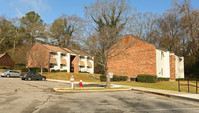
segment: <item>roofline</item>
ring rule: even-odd
[[[128,35],[123,35],[126,36],[131,35],[131,37],[137,40],[139,40],[143,42],[153,46],[157,49],[164,51],[168,51],[173,53],[176,54],[172,51],[170,51],[165,48],[159,47],[158,47],[154,44],[148,42],[144,40],[137,38],[133,35],[131,34],[126,34]]]
[[[39,42],[35,42],[38,43],[42,46],[48,50],[49,50],[50,53],[52,51],[50,49],[46,47],[42,44]]]
[[[0,57],[1,58],[7,54],[8,53],[5,53],[1,56]]]

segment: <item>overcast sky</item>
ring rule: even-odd
[[[5,15],[7,18],[20,17],[24,16],[27,12],[32,11],[34,11],[39,14],[44,21],[46,23],[51,24],[55,19],[59,17],[63,14],[70,15],[76,15],[82,17],[84,17],[84,6],[88,6],[91,3],[93,3],[97,0],[0,0],[0,16]],[[141,13],[150,12],[160,14],[161,14],[167,10],[168,9],[172,7],[172,5],[171,5],[173,0],[130,0],[130,5],[132,9],[135,8],[137,9],[137,12],[143,12]],[[199,0],[191,0],[191,2],[194,8],[197,9],[199,8]]]

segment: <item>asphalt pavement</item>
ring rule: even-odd
[[[0,78],[0,113],[69,113],[78,112],[87,113],[133,113],[131,112],[140,113],[172,113],[170,112],[177,113],[198,113],[199,109],[199,104],[196,102],[186,100],[170,98],[164,96],[138,91],[127,91],[105,92],[99,92],[77,93],[64,93],[54,92],[51,88],[58,87],[69,87],[70,84],[64,82],[44,81],[23,81],[19,78]]]

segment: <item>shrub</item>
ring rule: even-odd
[[[79,71],[79,73],[88,73],[90,72],[84,71]]]
[[[100,77],[100,81],[103,82],[107,81],[106,80],[106,75],[104,74],[103,73]]]
[[[26,68],[26,65],[24,64],[15,64],[14,67],[15,70],[21,70],[22,68]]]
[[[31,68],[30,67],[30,71],[37,72],[41,72],[41,68],[35,67]],[[43,72],[48,72],[48,69],[47,68],[43,68]]]
[[[21,72],[28,72],[28,68],[23,68],[22,67]]]
[[[183,78],[177,78],[176,81],[181,80],[186,80]]]
[[[33,67],[35,68],[30,68],[29,67],[30,71],[37,72],[41,72],[41,68],[37,68]],[[28,68],[23,68],[22,67],[21,72],[28,72],[29,71]],[[48,72],[48,69],[47,68],[43,68],[43,72]]]
[[[56,72],[56,70],[52,69],[51,72]]]
[[[67,72],[67,70],[61,70],[61,72]]]
[[[170,79],[171,78],[166,78],[158,77],[158,79],[157,77],[158,81],[169,81]]]
[[[125,81],[129,78],[126,76],[121,76],[113,75],[113,78],[109,79],[112,81]],[[100,77],[100,81],[103,82],[107,81],[106,80],[106,75],[102,74]]]
[[[10,66],[0,66],[0,69],[11,69]]]
[[[113,75],[112,81],[125,81],[129,78],[126,76],[121,76]]]
[[[155,75],[143,74],[139,74],[137,77],[138,82],[152,83],[155,83],[157,80],[157,76]]]
[[[59,68],[58,70],[54,70],[57,72],[60,72]]]

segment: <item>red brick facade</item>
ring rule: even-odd
[[[74,73],[78,73],[79,71],[79,56],[77,56],[79,55],[75,56],[74,61]]]
[[[14,67],[14,63],[11,58],[6,52],[5,54],[1,54],[0,57],[0,66],[9,66],[12,70]]]
[[[43,66],[45,65],[45,67],[42,68],[47,68],[49,71],[49,64],[50,58],[49,60],[50,53],[48,49],[43,46],[39,43],[35,43],[35,44],[27,54],[28,61],[28,65],[26,66],[33,67],[40,67],[41,63]],[[35,60],[32,60],[33,59]]]
[[[170,55],[170,80],[175,80],[176,79],[175,76],[175,55]]]
[[[131,35],[128,35],[124,37],[118,44],[126,44],[130,42],[131,42],[131,46],[124,52],[120,54],[117,56],[113,57],[109,60],[108,61],[108,72],[112,73],[115,75],[123,75],[128,76],[129,80],[131,77],[135,77],[139,74],[149,74],[156,75],[156,47],[152,45],[142,41],[138,39],[132,38]]]

